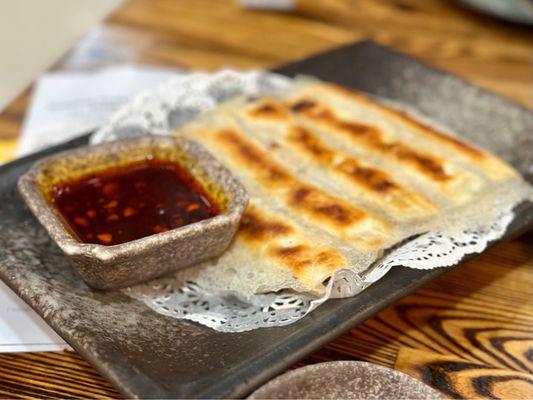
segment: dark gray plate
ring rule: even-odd
[[[456,0],[467,7],[480,12],[512,22],[517,23],[533,25],[533,0]]]
[[[0,168],[0,277],[48,322],[67,342],[87,359],[127,397],[237,397],[245,395],[298,360],[374,314],[392,302],[408,294],[448,270],[420,271],[396,267],[383,279],[353,299],[330,301],[299,322],[289,326],[235,334],[220,333],[190,322],[178,321],[155,313],[143,305],[113,291],[101,292],[88,288],[23,204],[16,188],[17,178],[37,160],[45,155],[86,143],[87,137],[20,159]],[[454,77],[430,68],[410,58],[366,42],[345,47],[299,62],[282,67],[277,71],[291,75],[302,73],[312,75],[406,104],[446,126],[458,131],[475,142],[493,150],[522,170],[533,163],[533,134],[533,113]],[[522,206],[506,237],[523,232],[533,221],[532,207]]]

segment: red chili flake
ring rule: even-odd
[[[80,226],[85,227],[85,228],[89,226],[89,224],[88,220],[82,217],[78,216],[77,216],[73,218],[74,223]]]
[[[103,234],[98,234],[96,235],[98,239],[102,242],[107,244],[110,243],[111,243],[112,239],[113,239],[111,234],[107,233],[101,233]]]
[[[118,201],[114,200],[111,201],[103,205],[104,208],[108,209],[116,207],[118,205]]]
[[[170,230],[166,227],[164,227],[160,225],[157,225],[153,227],[153,230],[155,233],[159,233],[164,232]]]
[[[108,183],[104,185],[102,189],[103,194],[107,196],[111,196],[117,192],[119,187],[117,183]]]
[[[106,217],[107,222],[108,221],[115,221],[119,219],[118,215],[116,214],[111,214]]]
[[[135,214],[136,213],[134,209],[130,207],[127,207],[123,212],[123,216],[125,217],[129,217]]]
[[[190,203],[192,204],[189,204],[186,208],[187,211],[190,212],[191,212],[200,208],[199,204],[195,203]]]
[[[94,218],[96,216],[96,212],[93,210],[88,210],[86,213],[87,216],[91,218]]]

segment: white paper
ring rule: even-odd
[[[69,347],[44,321],[43,319],[32,310],[11,290],[4,283],[0,282],[0,352],[52,351],[68,349]]]
[[[181,73],[176,70],[125,65],[94,72],[85,72],[53,73],[43,75],[36,85],[31,105],[26,116],[22,132],[20,154],[26,154],[72,138],[102,125],[115,110],[126,103],[140,91],[153,87],[170,78]],[[38,315],[4,284],[0,281],[0,352],[54,351],[70,348]]]
[[[26,115],[22,130],[19,151],[20,155],[28,154],[48,146],[62,142],[88,132],[102,125],[115,110],[126,103],[135,95],[141,91],[155,86],[161,82],[181,74],[179,70],[171,69],[124,65],[105,69],[95,72],[65,72],[44,74],[37,82],[30,107]]]

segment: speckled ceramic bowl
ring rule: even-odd
[[[425,384],[410,376],[393,369],[370,363],[355,361],[335,361],[316,364],[290,371],[269,382],[254,392],[248,399],[333,399],[369,400],[396,399],[423,400],[444,400],[443,396]]]
[[[198,144],[187,139],[164,136],[143,136],[90,147],[84,147],[60,153],[37,162],[18,182],[19,190],[30,209],[62,250],[69,258],[82,278],[92,287],[103,289],[122,287],[160,276],[169,272],[195,264],[221,254],[229,244],[237,228],[248,200],[245,189],[226,168]],[[52,186],[115,166],[143,160],[150,154],[161,159],[176,162],[189,171],[217,203],[222,212],[217,216],[181,227],[121,244],[107,246],[80,242],[64,222],[60,214],[51,203],[48,193]]]

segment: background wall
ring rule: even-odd
[[[75,43],[77,39],[102,19],[123,0],[0,0],[0,110],[42,72],[55,61],[70,47]]]

